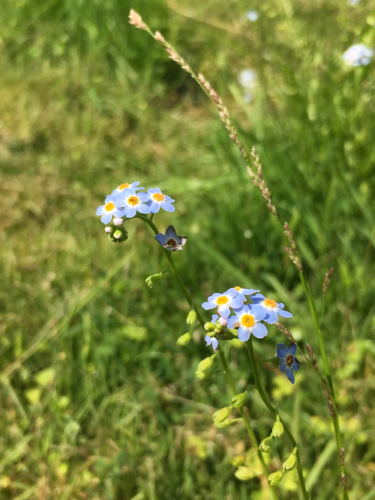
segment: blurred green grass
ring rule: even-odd
[[[373,1],[362,1],[355,9],[337,0],[311,2],[301,1],[179,1],[5,1],[1,4],[0,159],[0,311],[1,421],[0,498],[9,499],[190,499],[235,500],[268,498],[261,481],[238,482],[229,459],[249,447],[243,426],[218,431],[212,425],[211,412],[229,403],[224,375],[215,363],[210,378],[198,382],[194,375],[197,363],[210,353],[198,331],[187,348],[178,347],[175,340],[187,330],[185,320],[188,309],[170,276],[148,291],[143,279],[167,267],[151,235],[137,220],[129,223],[129,241],[121,245],[111,245],[94,210],[120,182],[140,180],[143,187],[159,186],[176,199],[176,213],[157,215],[157,224],[162,230],[170,223],[189,238],[185,250],[174,259],[198,304],[211,292],[235,285],[250,286],[274,295],[295,314],[290,327],[295,337],[318,348],[298,277],[282,249],[282,236],[250,182],[241,159],[208,101],[198,88],[147,35],[127,25],[129,9],[136,8],[153,29],[159,29],[195,69],[202,71],[225,100],[247,144],[256,146],[281,219],[290,221],[319,309],[324,275],[332,265],[335,269],[326,304],[323,326],[340,405],[352,499],[373,498],[375,461],[373,396],[375,387],[374,256],[374,85],[373,65],[348,70],[342,66],[340,55],[354,42],[374,43]],[[327,408],[318,383],[304,365],[294,389],[281,374],[264,371],[264,382],[297,435],[307,475],[317,461],[307,480],[317,500],[340,498],[339,473]],[[246,353],[230,345],[226,346],[240,391],[252,381]],[[258,397],[251,393],[247,405],[258,438],[267,436],[272,422]],[[249,67],[258,73],[253,102],[246,104],[237,74]],[[256,344],[258,354],[270,357],[281,338],[272,327],[267,338]],[[298,498],[295,472],[280,484],[279,498]],[[288,450],[279,443],[273,452],[272,468],[279,467]],[[256,24],[245,20],[249,7],[260,12]]]

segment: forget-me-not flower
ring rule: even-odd
[[[284,308],[284,304],[275,302],[274,300],[266,298],[266,297],[259,293],[259,294],[255,295],[251,298],[254,304],[263,308],[267,314],[264,318],[264,321],[270,324],[276,323],[278,320],[278,315],[285,318],[289,318],[292,317],[292,314],[288,312],[283,310]]]
[[[217,338],[213,337],[211,337],[208,335],[205,336],[206,346],[212,345],[213,348],[216,353],[218,346],[219,342]]]
[[[174,226],[170,225],[166,230],[165,235],[159,233],[155,238],[159,243],[163,247],[170,251],[174,251],[183,250],[182,246],[186,243],[187,238],[182,236],[177,236]]]
[[[145,193],[136,193],[135,188],[131,188],[127,189],[124,189],[121,195],[114,197],[113,203],[119,208],[123,208],[124,213],[127,218],[132,218],[136,215],[136,211],[142,214],[148,214],[151,212],[150,208],[146,203],[149,199],[149,195]]]
[[[238,294],[237,289],[231,288],[223,294],[215,293],[209,297],[207,302],[202,303],[202,307],[206,310],[212,309],[217,307],[219,315],[226,319],[230,315],[230,311],[229,307],[232,307],[233,309],[237,309],[241,307],[243,303],[242,296]]]
[[[354,6],[358,4],[359,4],[360,0],[348,0],[348,2],[347,2],[350,6]]]
[[[234,286],[235,290],[237,290],[238,294],[243,296],[242,297],[243,302],[247,301],[245,295],[251,295],[255,293],[259,292],[259,290],[249,289],[245,289],[238,286]]]
[[[149,199],[147,203],[151,210],[151,214],[158,213],[161,207],[168,212],[174,212],[175,208],[172,204],[175,200],[163,194],[159,188],[149,188],[148,191]]]
[[[247,89],[252,89],[255,85],[256,75],[256,71],[249,69],[245,69],[240,72],[238,76],[238,81],[241,85]]]
[[[355,44],[350,47],[342,56],[342,58],[347,65],[352,67],[364,65],[368,65],[371,61],[374,55],[374,51],[366,46],[362,44]]]
[[[266,326],[259,322],[264,319],[266,312],[263,308],[251,304],[249,305],[243,305],[239,310],[235,311],[236,316],[231,316],[228,320],[227,326],[230,328],[238,327],[238,339],[245,342],[249,339],[251,334],[258,338],[262,338],[266,336],[268,332]]]
[[[277,355],[280,359],[279,367],[282,373],[286,372],[285,373],[293,385],[295,380],[294,375],[292,370],[297,371],[299,370],[301,364],[294,356],[296,352],[297,346],[295,343],[291,342],[287,348],[283,343],[277,344]]]
[[[96,211],[96,215],[101,216],[101,220],[104,224],[108,224],[112,220],[112,216],[117,217],[124,217],[124,211],[115,206],[114,201],[114,195],[108,195],[105,201],[105,205],[98,207]]]
[[[257,11],[255,10],[251,10],[247,12],[247,19],[251,21],[251,22],[255,22],[258,18],[259,16]]]
[[[118,195],[122,193],[125,189],[133,189],[136,191],[142,190],[145,188],[143,187],[138,187],[140,183],[141,182],[135,182],[131,184],[127,183],[123,183],[118,186],[113,192],[112,194],[114,195]]]

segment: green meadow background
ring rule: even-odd
[[[231,396],[217,358],[207,379],[195,379],[196,364],[211,353],[198,328],[186,348],[175,345],[178,337],[187,331],[187,305],[170,273],[150,291],[145,284],[146,277],[167,268],[164,256],[148,227],[138,220],[128,221],[129,241],[116,245],[109,241],[95,210],[119,183],[139,181],[146,187],[159,187],[176,200],[174,214],[159,213],[154,220],[162,231],[170,224],[189,239],[185,248],[172,257],[198,304],[212,293],[236,285],[255,288],[285,304],[294,317],[286,323],[302,346],[308,341],[318,354],[317,340],[297,273],[283,249],[283,236],[248,176],[245,166],[208,98],[149,36],[127,24],[130,7],[136,9],[153,30],[160,30],[195,70],[203,73],[222,97],[249,148],[255,145],[282,221],[289,220],[319,312],[322,307],[322,285],[325,273],[335,267],[321,322],[339,403],[351,500],[375,499],[375,287],[374,66],[345,68],[340,56],[354,42],[375,46],[375,1],[365,0],[352,7],[343,0],[3,0],[0,6],[0,498],[6,500],[108,500],[268,500],[270,494],[264,477],[243,483],[236,479],[229,459],[250,449],[244,424],[217,430],[212,424],[212,412],[228,404]],[[294,386],[276,369],[262,367],[263,383],[300,444],[301,458],[313,500],[341,499],[338,462],[328,408],[318,379],[303,362]],[[246,351],[228,341],[225,346],[239,393],[253,382]],[[253,391],[246,399],[246,408],[259,440],[269,435],[273,421],[258,395]],[[268,336],[254,345],[259,356],[273,357],[277,343],[289,340],[271,325]],[[279,499],[299,499],[297,472],[288,473],[276,490]],[[273,448],[269,469],[278,470],[291,449],[282,439]],[[257,71],[250,103],[237,79],[241,70]],[[259,20],[250,23],[245,14],[257,9]]]

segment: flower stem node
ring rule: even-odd
[[[297,458],[298,449],[296,446],[293,451],[286,460],[283,464],[283,470],[285,471],[289,471],[293,470],[296,464]]]
[[[278,414],[276,417],[276,421],[273,426],[272,432],[272,436],[278,439],[282,436],[284,432],[284,428],[279,416]]]
[[[246,457],[244,456],[236,456],[231,460],[231,464],[236,467],[240,467],[245,461]]]
[[[280,483],[283,478],[284,472],[285,471],[276,471],[278,472],[271,473],[268,477],[268,484],[271,486],[275,486]]]
[[[272,435],[266,438],[261,442],[259,447],[262,452],[265,453],[270,453],[272,444],[272,439],[273,441]]]
[[[254,478],[255,477],[255,473],[250,469],[244,466],[240,466],[236,472],[235,473],[236,478],[242,481],[246,481]]]
[[[231,411],[231,408],[229,407],[225,407],[217,411],[213,414],[213,420],[215,424],[224,422],[228,417]]]
[[[191,334],[190,333],[186,333],[180,337],[179,338],[177,341],[177,345],[184,346],[188,344],[190,342],[191,338]]]
[[[186,319],[186,323],[191,326],[194,326],[196,322],[196,319],[197,315],[195,310],[191,310],[188,315]]]
[[[159,282],[163,275],[163,273],[157,273],[146,278],[145,283],[146,281],[147,286],[151,289],[155,284]]]
[[[243,405],[247,392],[243,392],[245,393],[236,394],[238,395],[233,396],[230,402],[231,409],[232,408],[241,408]]]

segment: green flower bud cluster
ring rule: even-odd
[[[128,238],[128,233],[124,226],[117,226],[113,224],[109,226],[105,229],[110,228],[109,239],[116,243],[120,243],[126,241]]]
[[[230,407],[233,408],[241,408],[243,405],[247,392],[246,390],[244,393],[236,394],[238,395],[233,396],[230,402]]]
[[[295,465],[296,465],[297,459],[298,448],[296,447],[295,447],[292,453],[291,453],[283,464],[283,469],[270,474],[267,479],[270,486],[275,486],[281,482],[285,473],[290,471],[294,469]]]

